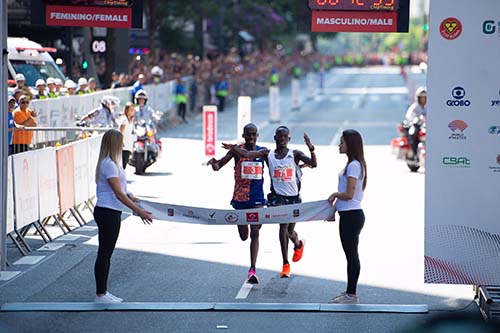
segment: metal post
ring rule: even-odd
[[[8,137],[7,114],[7,52],[7,1],[0,1],[0,49],[1,53],[0,72],[0,144],[0,271],[6,269],[6,239],[7,217],[7,179],[8,143],[7,141]]]

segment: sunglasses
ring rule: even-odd
[[[19,104],[29,104],[29,101],[20,101]]]

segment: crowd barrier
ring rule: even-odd
[[[7,204],[7,223],[6,233],[23,255],[32,250],[24,239],[28,229],[32,226],[36,228],[43,240],[48,243],[52,238],[43,226],[52,219],[58,225],[64,233],[70,232],[72,228],[66,223],[64,215],[71,214],[80,226],[86,223],[81,214],[81,208],[93,208],[92,200],[95,196],[95,172],[102,136],[98,135],[58,147],[51,147],[29,151],[9,156],[8,161]]]

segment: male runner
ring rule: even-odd
[[[233,196],[231,203],[232,207],[236,209],[246,209],[263,207],[266,203],[263,190],[263,182],[264,162],[262,158],[245,158],[241,157],[231,150],[221,159],[217,161],[214,157],[206,163],[212,166],[213,170],[217,171],[225,165],[232,159],[235,161],[234,174],[235,183]],[[247,282],[253,284],[260,283],[256,273],[256,263],[259,246],[259,231],[262,225],[253,223],[250,227],[250,254],[251,264],[248,273]],[[256,145],[258,134],[257,126],[251,123],[245,126],[242,137],[245,139],[245,143],[239,146],[243,151],[251,151],[264,149]],[[241,240],[245,241],[249,235],[249,229],[248,225],[238,225],[238,230]]]
[[[296,150],[291,151],[288,147],[290,139],[290,130],[285,126],[280,126],[276,129],[274,138],[276,143],[276,149],[272,151],[264,148],[257,151],[253,151],[249,152],[248,149],[242,149],[236,145],[223,143],[223,147],[232,151],[244,158],[263,158],[268,163],[271,180],[271,192],[268,196],[268,206],[275,206],[293,204],[302,202],[299,193],[300,189],[302,172],[299,165],[300,161],[313,168],[317,166],[316,156],[314,152],[314,146],[305,132],[304,135],[304,140],[311,154],[310,158],[305,155],[302,151]],[[305,244],[304,240],[299,240],[298,234],[294,229],[296,223],[289,223],[285,224],[280,224],[279,235],[280,242],[283,261],[283,267],[279,277],[290,277],[290,265],[288,259],[288,244],[289,238],[294,244],[294,254],[292,260],[295,262],[299,261],[302,257]]]

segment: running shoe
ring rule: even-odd
[[[331,299],[328,303],[333,304],[358,304],[359,302],[359,298],[357,295],[349,294],[348,294],[344,292],[339,295]]]
[[[280,274],[280,278],[289,278],[290,276],[290,264],[284,264],[282,270]]]
[[[297,262],[301,260],[305,246],[305,240],[301,240],[301,246],[298,248],[294,248],[294,253],[292,259],[293,262]]]
[[[255,270],[254,269],[250,269],[248,273],[247,282],[247,283],[252,284],[257,284],[259,283],[259,279],[257,275]]]
[[[122,302],[110,296],[109,293],[104,294],[106,295],[100,296],[96,296],[94,302],[97,303],[120,303]]]
[[[106,296],[107,295],[116,300],[120,302],[123,302],[123,299],[112,294],[108,292],[106,292]]]

